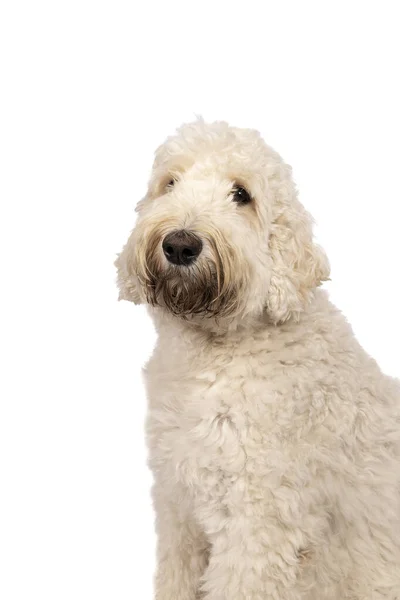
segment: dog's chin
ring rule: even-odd
[[[204,264],[200,266],[195,264],[189,267],[177,267],[171,266],[152,275],[146,283],[145,288],[146,299],[150,305],[161,307],[176,316],[186,318],[197,316],[208,317],[216,317],[225,316],[233,313],[236,306],[234,290],[231,288],[221,293],[221,281],[219,281],[217,273],[212,264]]]

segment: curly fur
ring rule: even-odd
[[[255,131],[232,128],[225,123],[206,124],[201,120],[183,127],[157,150],[147,196],[138,205],[138,222],[117,261],[120,298],[148,304],[158,332],[158,343],[145,371],[149,403],[147,430],[151,466],[155,481],[153,493],[157,517],[158,555],[155,600],[394,600],[400,597],[400,388],[398,382],[386,376],[358,344],[348,323],[318,286],[330,276],[325,253],[312,241],[312,220],[298,200],[290,169]],[[169,265],[160,246],[165,235],[176,228],[193,230],[203,241],[203,252],[191,267]],[[251,204],[240,206],[233,198],[234,185],[244,185],[253,198]]]

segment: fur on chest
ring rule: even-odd
[[[150,465],[154,473],[172,482],[181,483],[186,487],[201,486],[206,487],[209,480],[229,474],[233,476],[243,469],[246,458],[243,435],[247,428],[246,415],[240,412],[239,407],[243,403],[241,389],[237,389],[227,396],[228,382],[221,377],[218,382],[202,381],[171,383],[163,388],[162,395],[157,402],[150,401],[150,406],[147,424],[147,435],[150,458]]]

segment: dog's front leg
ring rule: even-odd
[[[171,505],[168,501],[161,501],[156,503],[158,544],[157,559],[157,570],[155,582],[155,600],[194,600],[200,597],[198,593],[200,578],[204,573],[208,560],[208,545],[203,535],[192,520],[183,516],[178,506]]]
[[[307,552],[306,536],[301,524],[297,518],[290,525],[290,514],[293,508],[291,505],[290,490],[282,490],[280,510],[278,501],[270,498],[271,503],[268,507],[262,490],[249,489],[244,482],[237,482],[237,490],[230,496],[238,498],[237,504],[225,503],[210,503],[202,512],[203,523],[211,544],[209,562],[203,578],[202,589],[205,600],[299,600],[298,578],[301,567],[301,555]]]

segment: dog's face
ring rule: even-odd
[[[182,318],[228,318],[232,321],[267,311],[272,322],[277,322],[298,316],[311,296],[313,289],[329,276],[328,264],[321,250],[312,241],[311,219],[298,201],[289,169],[275,152],[265,145],[257,132],[232,128],[225,123],[206,124],[199,121],[181,128],[176,136],[168,139],[157,151],[147,195],[139,204],[137,224],[117,261],[121,298],[151,304]]]

